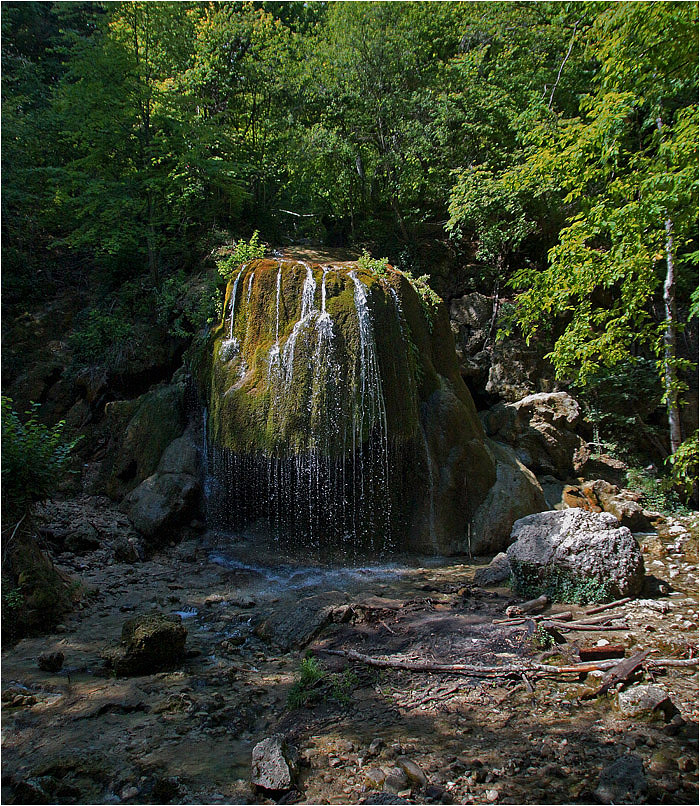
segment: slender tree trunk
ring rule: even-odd
[[[682,441],[680,412],[678,401],[677,378],[675,366],[676,350],[676,329],[677,315],[675,293],[675,270],[673,252],[673,226],[671,218],[666,218],[665,224],[666,234],[666,254],[667,270],[664,285],[664,306],[666,327],[664,334],[664,375],[671,449],[672,454],[676,452]]]
[[[664,309],[666,326],[664,334],[664,378],[668,417],[671,453],[675,453],[682,442],[677,375],[675,366],[676,352],[676,326],[677,320],[674,252],[673,231],[673,222],[668,212],[665,221],[666,240],[665,245],[667,270],[664,285]],[[657,117],[657,128],[660,134],[664,131],[661,117]]]

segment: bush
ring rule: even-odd
[[[347,668],[342,674],[326,672],[315,657],[307,655],[301,662],[298,676],[288,695],[288,704],[290,708],[297,708],[325,699],[333,699],[342,704],[347,704],[350,700],[350,694],[357,684],[357,676]]]
[[[265,246],[259,242],[259,232],[256,230],[248,242],[241,240],[235,244],[233,251],[229,256],[217,262],[217,268],[221,276],[228,282],[236,271],[245,264],[263,257],[265,252]]]
[[[34,502],[45,499],[54,491],[69,462],[71,452],[80,438],[70,441],[66,440],[63,434],[65,423],[61,421],[52,427],[38,421],[39,404],[33,404],[30,410],[26,412],[27,419],[23,422],[12,407],[12,399],[2,396],[2,505],[11,516],[24,514]]]
[[[630,468],[627,472],[627,487],[641,493],[642,497],[641,503],[645,508],[667,514],[685,515],[689,511],[683,504],[672,476],[666,475],[657,475],[649,468]]]
[[[683,493],[687,500],[697,496],[699,476],[699,435],[697,430],[694,435],[684,441],[673,455],[669,456],[666,461],[671,469],[671,480]]]
[[[379,277],[383,277],[387,275],[388,271],[388,258],[384,258],[376,259],[372,258],[368,251],[365,249],[357,262],[359,268],[367,271]]]
[[[168,333],[174,337],[188,339],[203,328],[212,324],[222,313],[222,303],[215,283],[207,279],[196,282],[189,281],[182,269],[176,275],[166,278],[156,296],[156,307],[159,322],[168,328]]]
[[[93,308],[83,313],[81,325],[69,336],[68,343],[73,353],[75,363],[82,367],[97,364],[113,367],[119,367],[132,350],[134,334],[133,325],[122,316]]]

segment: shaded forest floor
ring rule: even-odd
[[[698,676],[694,669],[670,669],[645,675],[667,691],[684,722],[643,721],[622,717],[612,694],[588,701],[578,699],[598,684],[601,677],[491,680],[392,670],[376,670],[324,653],[323,649],[353,648],[369,654],[465,663],[506,664],[528,657],[561,666],[577,658],[576,648],[606,641],[628,648],[653,648],[659,657],[686,657],[697,650],[697,522],[669,521],[656,532],[641,537],[648,573],[670,585],[670,593],[637,600],[614,611],[613,631],[567,633],[567,644],[543,654],[526,627],[493,624],[516,599],[507,588],[482,589],[471,584],[478,562],[419,563],[415,558],[397,558],[388,563],[345,568],[300,563],[271,546],[267,555],[256,542],[213,533],[169,547],[144,563],[125,564],[107,560],[99,550],[81,555],[61,555],[58,567],[78,577],[89,589],[82,606],[50,635],[28,638],[3,649],[3,802],[271,803],[249,787],[252,746],[278,731],[300,750],[300,790],[286,799],[317,803],[402,802],[592,803],[601,769],[629,750],[644,762],[651,803],[697,803]],[[190,658],[176,671],[126,679],[108,676],[100,653],[118,639],[125,619],[154,608],[183,615]],[[300,692],[307,702],[293,709],[287,702],[307,650],[312,649],[325,676],[318,684]],[[36,661],[41,653],[60,650],[66,657],[61,672],[41,672]],[[573,609],[575,618],[586,608],[557,605],[554,610]],[[421,768],[407,776],[405,760]],[[391,792],[394,800],[377,798],[376,791]],[[49,788],[51,801],[39,799]]]

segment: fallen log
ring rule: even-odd
[[[553,621],[543,622],[551,625],[559,629],[575,631],[620,631],[628,628],[627,624],[619,625],[591,625],[583,623],[562,623],[552,620]]]
[[[621,664],[616,660],[577,664],[561,667],[535,663],[512,664],[497,666],[487,666],[471,664],[443,664],[435,662],[394,658],[377,658],[352,650],[319,649],[318,652],[344,657],[350,660],[379,668],[392,668],[415,672],[433,672],[471,676],[496,676],[505,677],[513,675],[520,676],[524,673],[544,676],[552,674],[577,674],[610,670]],[[643,664],[646,668],[683,667],[698,667],[698,659],[647,659],[646,656],[653,650],[648,650],[638,655],[644,655]]]
[[[585,611],[585,615],[592,615],[596,613],[602,612],[622,605],[632,601],[632,597],[624,597],[624,598],[599,606],[590,609]]]
[[[582,700],[591,699],[605,693],[612,687],[618,684],[627,682],[639,669],[643,667],[644,662],[652,650],[647,649],[621,661],[614,666],[603,679],[600,686],[596,691],[585,695],[581,698]]]
[[[526,622],[527,621],[538,621],[542,619],[545,619],[561,621],[567,621],[573,619],[573,613],[570,611],[563,611],[559,613],[554,613],[516,617],[497,619],[492,620],[492,624],[498,624],[508,626],[516,626]]]
[[[625,647],[621,645],[607,645],[609,646],[578,648],[579,657],[582,662],[619,658],[625,658]]]
[[[527,601],[517,605],[513,605],[506,608],[505,614],[510,617],[524,614],[535,613],[542,610],[550,603],[549,596],[543,595],[535,599]]]

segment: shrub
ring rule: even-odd
[[[592,578],[578,577],[559,569],[550,569],[545,572],[541,569],[525,563],[518,563],[513,568],[510,583],[511,587],[515,593],[526,598],[535,598],[544,594],[548,596],[551,601],[580,604],[597,603],[611,601],[614,597],[614,589],[609,582]]]
[[[265,251],[265,246],[259,242],[259,233],[256,229],[248,242],[241,240],[236,243],[231,254],[225,258],[217,262],[217,268],[221,276],[228,282],[232,277],[236,270],[253,260],[263,258]]]
[[[2,503],[9,513],[20,515],[27,511],[32,503],[45,499],[53,492],[68,464],[71,452],[80,438],[70,441],[63,436],[65,424],[63,420],[52,426],[47,426],[38,420],[39,404],[33,404],[30,410],[26,412],[27,419],[23,422],[12,407],[12,399],[2,396]]]
[[[350,700],[350,694],[358,682],[356,675],[347,668],[342,674],[326,672],[315,657],[307,655],[301,662],[298,676],[288,695],[288,704],[290,708],[297,708],[324,699],[334,699],[343,704],[347,704]]]
[[[438,294],[430,288],[428,284],[429,276],[426,275],[416,278],[409,272],[403,272],[404,275],[419,296],[422,308],[431,333],[433,329],[435,317],[437,315],[438,307],[442,300]]]
[[[365,249],[357,262],[359,268],[368,271],[378,277],[383,277],[387,275],[388,271],[388,258],[373,259],[366,249]]]
[[[671,480],[683,493],[688,500],[697,494],[699,476],[699,435],[697,430],[694,435],[684,441],[673,455],[669,456],[666,461],[671,469]]]
[[[683,504],[678,493],[673,477],[668,475],[657,475],[649,468],[630,468],[627,472],[627,486],[642,494],[642,505],[648,509],[668,514],[687,514],[688,510]]]
[[[122,316],[93,308],[83,313],[79,327],[69,336],[68,343],[72,351],[75,363],[80,366],[99,364],[109,367],[118,367],[131,351],[134,334],[133,325]]]
[[[189,338],[206,326],[210,325],[221,315],[222,303],[215,283],[208,279],[191,282],[181,269],[177,274],[165,279],[156,295],[156,308],[159,322],[167,327],[169,334],[177,338]]]

